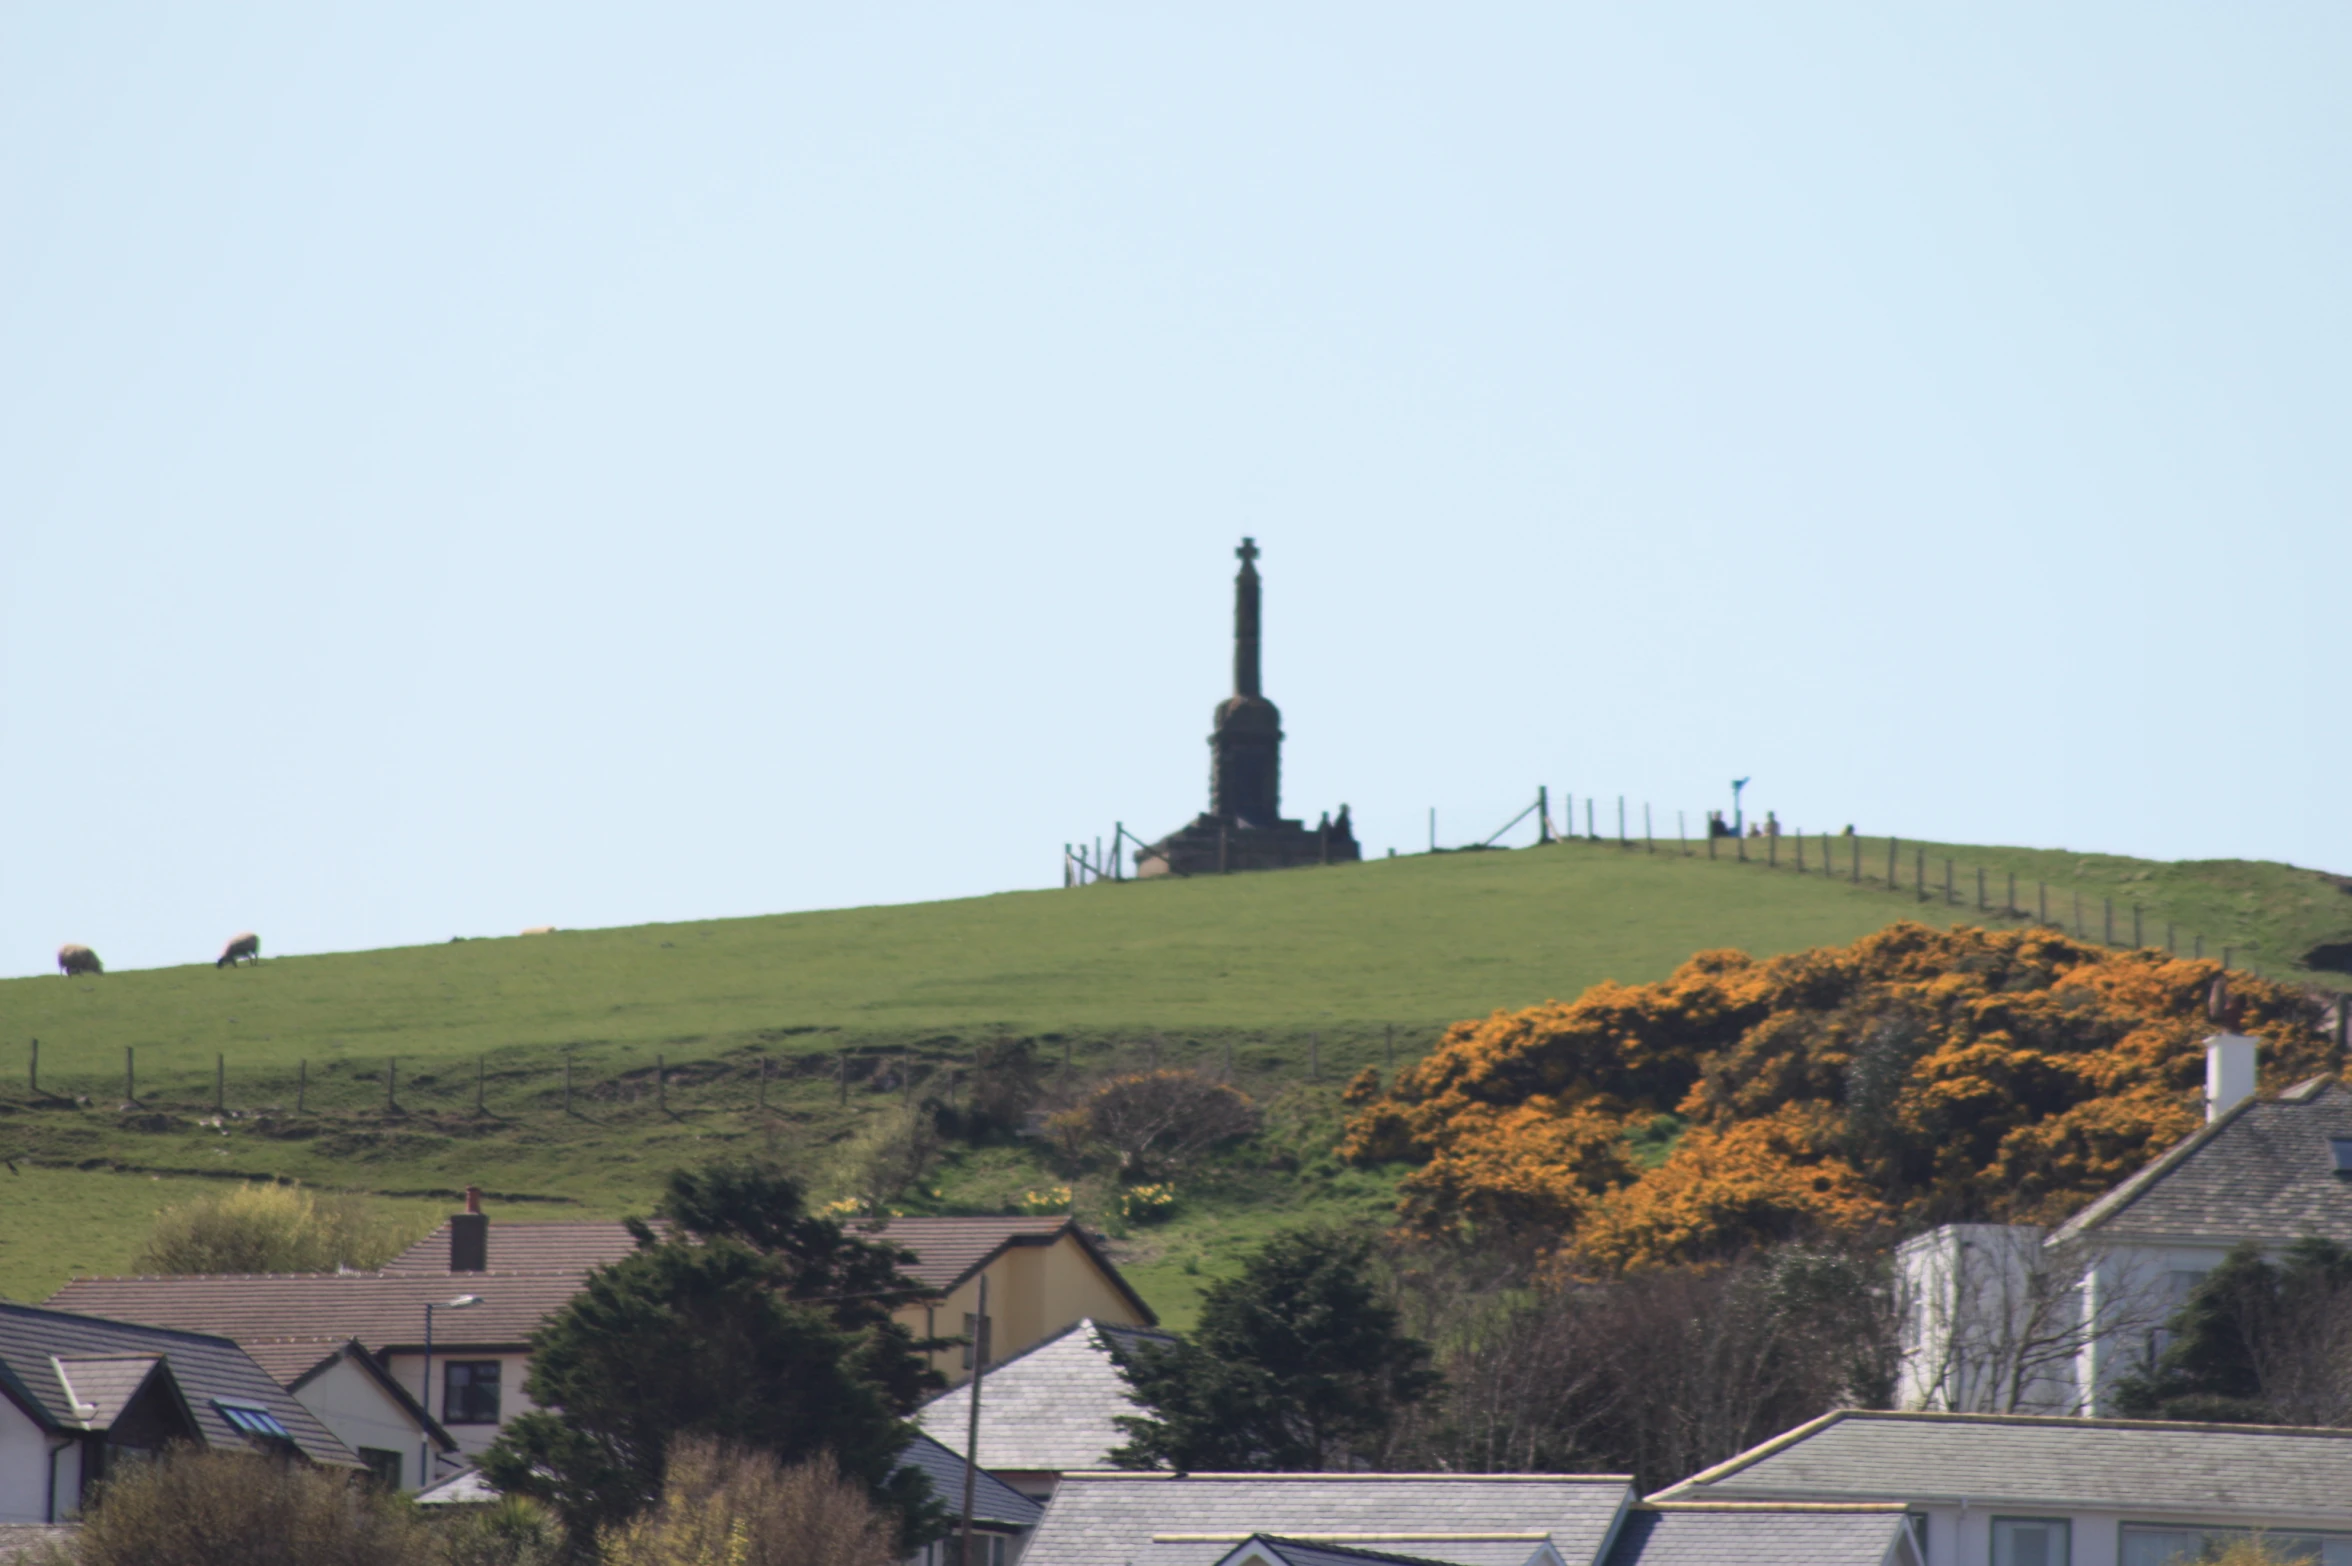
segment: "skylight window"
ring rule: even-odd
[[[291,1434],[268,1408],[261,1404],[237,1400],[216,1398],[213,1405],[229,1424],[243,1434],[264,1439],[292,1442]]]
[[[2331,1145],[2335,1171],[2341,1174],[2352,1174],[2352,1138],[2331,1138]]]

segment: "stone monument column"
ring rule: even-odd
[[[1278,709],[1262,695],[1260,672],[1260,581],[1254,562],[1260,552],[1252,538],[1245,538],[1236,552],[1242,563],[1235,584],[1234,694],[1217,706],[1210,743],[1212,751],[1211,814],[1234,826],[1272,828],[1279,823],[1279,748],[1282,737]]]

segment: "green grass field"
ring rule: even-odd
[[[1167,1224],[1126,1237],[1130,1262],[1175,1315],[1241,1239],[1308,1212],[1369,1216],[1386,1204],[1388,1180],[1328,1163],[1337,1082],[1362,1065],[1419,1054],[1448,1021],[1576,993],[1600,979],[1653,980],[1706,946],[1768,953],[1852,940],[1895,919],[2010,922],[1975,907],[1978,865],[1998,906],[2016,874],[2019,904],[2072,928],[2078,892],[2094,939],[2112,898],[2120,942],[2166,938],[2280,974],[2315,943],[2352,939],[2352,899],[2335,879],[2282,866],[2231,862],[2174,865],[2045,851],[1924,846],[1930,889],[1914,887],[1915,848],[1902,843],[1890,892],[1884,839],[1861,839],[1865,882],[1852,884],[1843,840],[1826,878],[1813,839],[1802,875],[1785,840],[1777,867],[1732,857],[1577,842],[1533,850],[1424,856],[1310,870],[287,958],[227,972],[209,966],[0,981],[0,1148],[24,1173],[0,1179],[0,1294],[39,1298],[74,1270],[119,1270],[136,1251],[159,1195],[222,1176],[286,1178],[376,1191],[435,1210],[468,1181],[497,1192],[508,1216],[614,1213],[644,1206],[662,1170],[730,1146],[769,1146],[823,1178],[832,1147],[898,1098],[907,1076],[937,1088],[980,1040],[1023,1034],[1082,1070],[1152,1059],[1234,1066],[1245,1087],[1288,1108],[1285,1129],[1220,1167]],[[940,1175],[938,1206],[990,1210],[1048,1179],[1022,1148],[960,1154]],[[135,1052],[137,1103],[125,1103],[124,1051]],[[29,1080],[31,1040],[40,1040],[40,1093]],[[386,1106],[386,1062],[397,1061],[396,1104]],[[1941,892],[1945,857],[1955,859],[1955,896]],[[217,1060],[226,1115],[213,1115]]]

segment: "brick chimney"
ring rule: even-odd
[[[2206,1119],[2210,1124],[2256,1093],[2258,1041],[2250,1037],[2227,1033],[2210,1036],[2206,1041]]]
[[[488,1217],[482,1210],[482,1194],[479,1188],[469,1185],[465,1192],[465,1212],[451,1216],[450,1225],[450,1272],[483,1272],[487,1270]]]

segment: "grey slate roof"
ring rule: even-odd
[[[1113,1420],[1140,1412],[1128,1398],[1128,1383],[1111,1358],[1108,1344],[1170,1343],[1174,1338],[1160,1332],[1110,1327],[1084,1320],[987,1370],[982,1391],[979,1457],[983,1468],[1012,1472],[1061,1472],[1109,1467],[1111,1450],[1128,1440]],[[954,1454],[963,1453],[969,1428],[970,1392],[968,1383],[932,1399],[913,1415],[920,1428]]]
[[[961,1456],[919,1433],[901,1455],[900,1466],[916,1468],[927,1477],[934,1495],[952,1513],[960,1514],[966,1465]],[[1034,1528],[1045,1509],[1037,1502],[1012,1489],[982,1467],[974,1471],[974,1521],[1019,1529]]]
[[[305,1455],[319,1462],[358,1467],[357,1458],[304,1407],[229,1339],[209,1335],[138,1326],[28,1306],[0,1303],[0,1393],[34,1405],[29,1411],[56,1430],[85,1429],[61,1382],[52,1359],[88,1360],[152,1355],[162,1357],[209,1446],[244,1450],[250,1443],[213,1404],[215,1397],[255,1403],[271,1411]]]
[[[2053,1246],[2088,1234],[2111,1240],[2180,1240],[2286,1242],[2310,1234],[2352,1245],[2352,1177],[2337,1174],[2330,1139],[2352,1137],[2352,1092],[2324,1077],[2298,1086],[2275,1099],[2251,1099],[2197,1132],[2077,1214],[2048,1239]]]
[[[1520,1566],[1547,1537],[1566,1562],[1594,1562],[1633,1496],[1629,1480],[1621,1476],[1301,1475],[1081,1473],[1065,1473],[1043,1522],[1031,1537],[1021,1566],[1213,1566],[1253,1533],[1298,1538],[1467,1566]]]
[[[1607,1566],[1890,1566],[1918,1566],[1901,1506],[1807,1510],[1689,1507],[1641,1507],[1630,1514],[1610,1552]]]
[[[2251,1523],[2298,1521],[2352,1525],[2352,1430],[2295,1429],[2030,1416],[1846,1411],[1829,1414],[1656,1494],[1655,1501],[1738,1500],[1949,1502],[2122,1510],[2147,1515],[2241,1516]]]
[[[109,1429],[163,1361],[159,1354],[56,1357],[52,1361],[63,1384],[67,1403],[82,1406],[81,1424],[92,1431]]]

